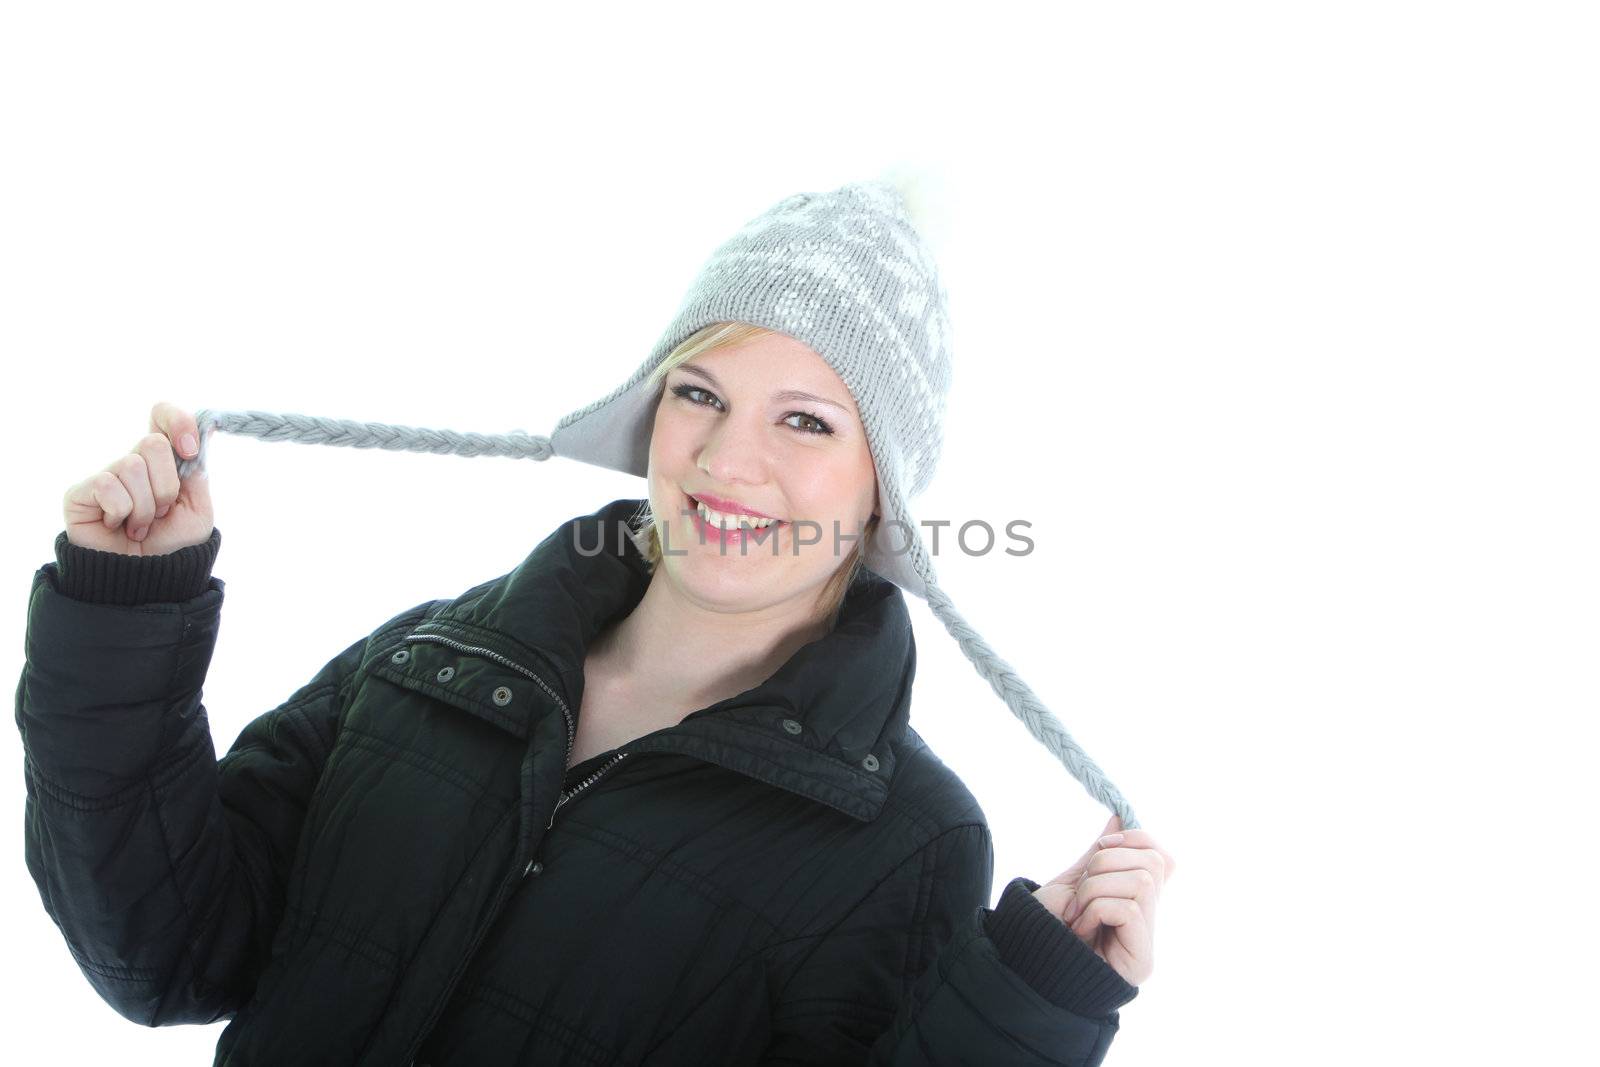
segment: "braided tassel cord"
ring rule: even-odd
[[[554,454],[549,438],[517,431],[501,435],[471,433],[261,411],[215,411],[203,409],[195,414],[200,436],[197,457],[177,461],[180,478],[205,468],[209,435],[215,430],[258,437],[264,440],[471,456],[488,455],[547,460]],[[1053,753],[1095,799],[1120,816],[1125,829],[1141,827],[1129,803],[1011,666],[1001,659],[956,610],[951,600],[933,580],[927,580],[927,602],[971,662],[1037,740]]]
[[[1120,817],[1125,829],[1141,828],[1130,805],[1097,765],[1072,738],[1060,721],[1038,698],[1012,667],[999,657],[955,609],[952,601],[933,581],[927,581],[927,602],[969,659],[1035,738],[1057,757],[1094,798]]]
[[[468,456],[490,455],[547,460],[554,454],[549,438],[516,431],[508,434],[480,434],[292,414],[281,414],[258,411],[215,411],[203,409],[195,414],[199,432],[199,450],[194,459],[179,459],[178,472],[180,479],[205,468],[208,438],[213,430],[252,436],[265,440]]]

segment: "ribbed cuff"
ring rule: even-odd
[[[1022,876],[1009,881],[995,910],[985,910],[984,925],[1003,962],[1048,1001],[1077,1015],[1101,1019],[1137,996],[1138,987],[1131,984],[1078,937],[1060,918],[1050,912],[1033,894],[1040,884]]]
[[[62,595],[81,601],[123,606],[187,601],[204,592],[209,586],[212,567],[220,547],[220,529],[214,527],[208,541],[169,553],[147,556],[137,556],[92,549],[71,544],[64,529],[55,540],[57,588]]]

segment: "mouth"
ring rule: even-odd
[[[775,519],[763,528],[741,523],[727,527],[707,523],[700,511],[701,503],[697,498],[684,493],[684,505],[689,513],[691,524],[702,539],[713,542],[738,543],[748,538],[752,540],[776,535],[777,531],[789,525],[788,521]],[[726,513],[717,514],[727,514],[731,520],[739,517]],[[717,512],[707,504],[708,509]]]

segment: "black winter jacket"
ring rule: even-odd
[[[163,556],[131,557],[76,548],[62,534],[33,581],[15,719],[25,744],[27,866],[87,981],[121,1015],[148,1026],[230,1020],[217,1045],[216,1064],[1075,1064],[1100,1064],[1118,1027],[1117,1009],[1138,992],[1030,895],[1037,882],[1014,878],[992,912],[992,843],[983,814],[970,792],[907,724],[916,651],[902,590],[867,570],[852,586],[835,630],[799,651],[765,683],[567,770],[590,637],[638,603],[649,577],[644,560],[619,527],[643,502],[623,499],[561,525],[510,572],[453,598],[415,605],[352,643],[287,700],[253,720],[218,761],[200,696],[218,631],[224,583],[209,573],[221,538]]]

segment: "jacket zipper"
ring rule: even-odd
[[[411,1045],[403,1059],[406,1063],[414,1063],[415,1053],[427,1036],[486,934],[498,915],[510,890],[521,882],[520,877],[514,881],[503,880],[497,892],[488,917],[477,930],[468,950],[461,958],[429,1012],[424,1023],[415,1033]],[[436,634],[411,633],[404,640],[434,641],[467,653],[485,656],[530,678],[544,690],[561,708],[567,727],[567,759],[569,763],[575,739],[575,722],[570,710],[558,693],[534,672],[491,649],[467,644]],[[599,777],[598,772],[559,799],[556,807]],[[533,865],[531,860],[523,872],[524,878]]]
[[[585,789],[595,782],[608,771],[619,763],[628,753],[624,751],[619,751],[605,764],[569,790],[563,792],[552,811],[550,819],[547,825],[547,831],[552,828],[556,813],[562,805],[569,802]],[[532,863],[531,859],[528,866],[524,871],[525,876]]]

